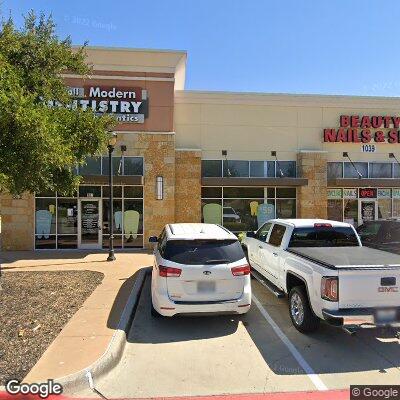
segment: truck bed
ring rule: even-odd
[[[400,255],[394,254],[388,252],[366,247],[295,247],[291,248],[288,248],[287,251],[310,261],[315,262],[331,269],[350,268],[385,268],[389,267],[400,268]]]

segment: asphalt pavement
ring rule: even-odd
[[[96,389],[107,398],[137,398],[237,394],[302,391],[322,391],[338,389],[348,389],[351,384],[398,384],[400,380],[400,343],[395,331],[386,329],[363,329],[353,337],[341,330],[322,323],[319,331],[311,335],[304,335],[295,330],[289,319],[287,299],[278,299],[256,281],[252,280],[253,304],[249,313],[243,316],[153,318],[150,312],[150,279],[148,278],[144,287],[134,321],[128,336],[128,342],[120,363],[105,377],[95,383]],[[89,390],[74,395],[99,397]]]

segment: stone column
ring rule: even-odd
[[[201,150],[184,150],[176,149],[175,180],[175,222],[201,222]]]
[[[158,236],[165,225],[174,222],[175,216],[175,133],[146,134],[142,133],[133,136],[129,148],[133,153],[144,157],[144,242],[144,246],[149,248],[148,238],[151,236]],[[156,200],[156,180],[157,176],[163,177],[163,182],[164,192],[162,200]]]
[[[299,187],[297,194],[298,212],[298,218],[327,218],[327,152],[321,151],[313,151],[301,150],[297,157],[298,177],[304,178],[308,179],[308,186]]]
[[[3,251],[14,250],[34,250],[34,213],[35,207],[33,194],[26,193],[21,196],[21,198],[16,198],[7,193],[2,193],[0,197],[1,232],[1,248]]]

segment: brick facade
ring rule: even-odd
[[[180,150],[176,150],[175,175],[175,222],[201,222],[201,150]]]
[[[327,153],[314,151],[310,152],[302,151],[298,154],[297,161],[298,175],[299,177],[308,179],[308,185],[298,188],[297,196],[298,210],[298,218],[327,218]]]
[[[144,214],[143,218],[144,224],[144,246],[148,248],[148,240],[149,236],[158,236],[164,226],[174,220],[175,216],[175,137],[174,133],[149,134],[143,133],[133,134],[129,133],[127,134],[119,135],[117,147],[121,144],[126,144],[129,155],[140,156],[144,157]],[[156,200],[156,180],[157,176],[163,177],[163,181],[164,191],[163,200]]]
[[[10,194],[2,193],[0,199],[1,231],[1,250],[32,250],[34,247],[34,199],[33,195],[25,194],[19,198],[14,198]]]

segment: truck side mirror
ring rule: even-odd
[[[149,243],[157,243],[158,241],[158,237],[156,236],[150,236],[149,239]]]
[[[249,231],[247,232],[246,233],[246,237],[253,238],[255,237],[255,232],[253,231]]]

